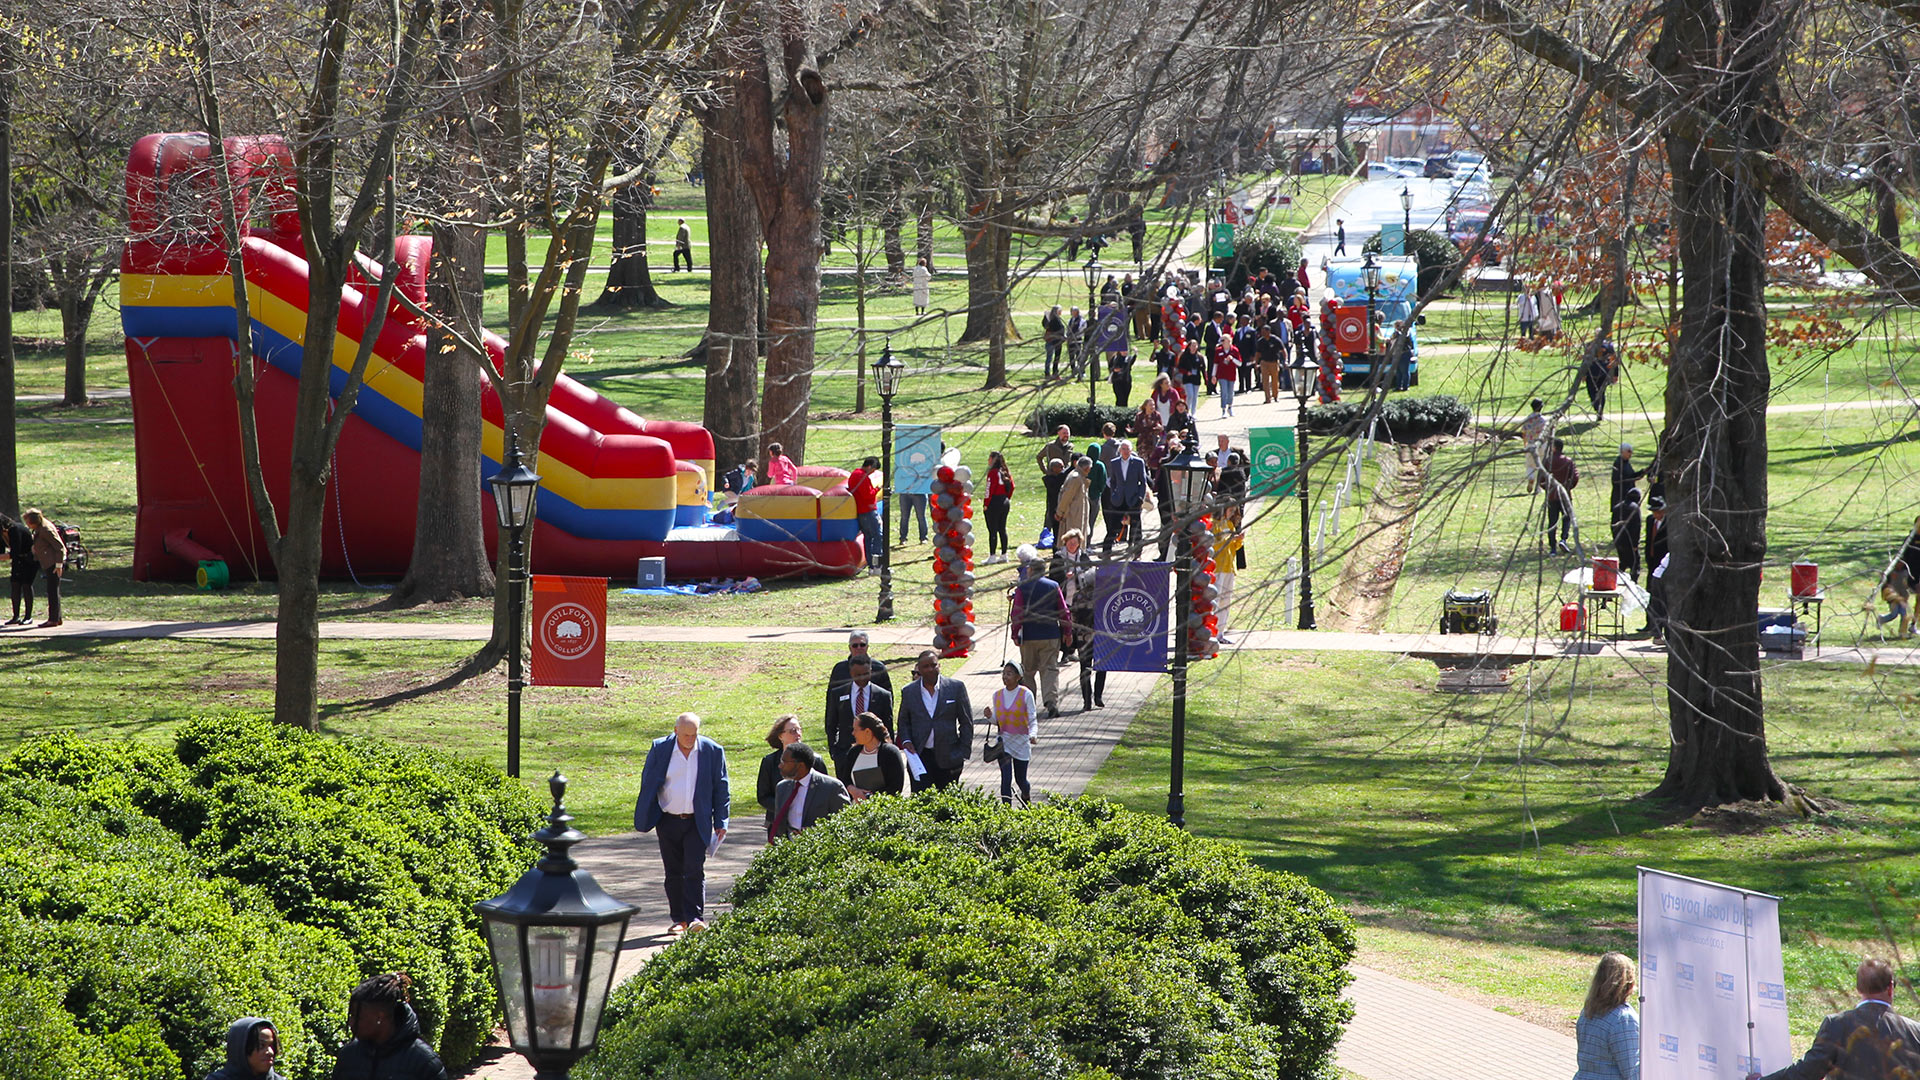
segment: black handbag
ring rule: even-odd
[[[998,726],[995,724],[994,732],[985,739],[982,750],[981,759],[983,763],[991,763],[996,762],[1005,756],[1005,750]]]

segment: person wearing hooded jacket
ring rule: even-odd
[[[276,1029],[270,1020],[258,1017],[243,1017],[230,1024],[225,1043],[226,1063],[207,1075],[206,1080],[280,1080],[282,1076],[273,1067],[277,1059],[279,1047]]]
[[[340,1049],[332,1075],[333,1080],[446,1080],[445,1068],[430,1046],[421,1037],[418,1019],[409,1002],[411,977],[395,972],[371,977],[354,990],[349,1001],[349,1023],[353,1038]]]

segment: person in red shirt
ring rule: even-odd
[[[987,497],[985,505],[985,519],[988,531],[989,553],[986,564],[1006,563],[1008,546],[1007,521],[1014,482],[1003,455],[998,450],[989,453],[987,477]]]
[[[1219,398],[1222,418],[1233,415],[1233,401],[1242,359],[1238,350],[1231,338],[1225,338],[1214,347],[1214,358],[1213,373]]]
[[[859,527],[865,539],[866,554],[869,573],[877,572],[885,541],[878,513],[879,491],[872,478],[881,470],[878,457],[868,456],[851,475],[847,485],[854,502]]]
[[[1546,540],[1556,553],[1568,551],[1572,515],[1571,492],[1578,484],[1580,477],[1577,467],[1571,458],[1565,454],[1564,440],[1556,437],[1552,442],[1552,452],[1547,468],[1552,480],[1548,487],[1546,504]],[[1553,538],[1557,524],[1559,532],[1558,542]]]
[[[1309,291],[1311,286],[1307,259],[1303,258],[1299,262],[1299,266],[1296,273],[1296,279],[1300,288],[1300,293],[1295,295],[1303,295]]]

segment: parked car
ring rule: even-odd
[[[1431,155],[1426,159],[1423,169],[1423,176],[1430,178],[1449,178],[1454,175],[1454,170],[1447,155]]]
[[[1422,158],[1390,157],[1384,160],[1401,176],[1410,179],[1423,177],[1425,162]]]
[[[1487,266],[1498,266],[1501,260],[1499,241],[1501,230],[1497,222],[1488,227],[1491,209],[1477,208],[1458,211],[1449,229],[1449,238],[1469,261],[1477,257]],[[1485,238],[1481,237],[1483,226],[1486,230]]]
[[[1474,151],[1459,150],[1449,153],[1449,162],[1457,172],[1471,166],[1486,166],[1486,158],[1484,154]]]
[[[1370,180],[1389,179],[1399,178],[1400,175],[1394,167],[1383,162],[1377,161],[1367,162],[1366,179]]]

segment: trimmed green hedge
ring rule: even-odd
[[[424,1029],[451,1065],[468,1061],[493,1027],[497,1004],[472,902],[502,892],[536,857],[526,839],[542,812],[531,793],[491,768],[439,753],[364,741],[338,741],[242,716],[193,721],[169,748],[58,737],[28,744],[0,762],[0,998],[10,980],[24,977],[53,991],[1,1007],[0,1076],[15,1058],[82,1063],[63,1075],[196,1080],[222,1061],[225,1026],[239,1015],[267,1015],[281,1025],[285,1047],[279,1070],[291,1078],[327,1076],[344,1031],[346,993],[365,975],[395,969],[412,973]]]
[[[1352,922],[1327,896],[1298,877],[1258,870],[1239,850],[1097,800],[1075,800],[1015,811],[976,791],[869,800],[760,855],[733,889],[734,913],[660,954],[614,994],[599,1051],[575,1072],[595,1079],[745,1077],[767,1080],[837,1077],[985,1080],[1308,1077],[1330,1075],[1333,1048],[1352,1009],[1340,999],[1354,947]]]
[[[1441,394],[1421,397],[1391,396],[1384,401],[1374,424],[1375,438],[1405,443],[1417,442],[1434,435],[1452,435],[1461,433],[1472,420],[1471,410],[1455,396]],[[1346,435],[1356,433],[1367,409],[1362,400],[1309,407],[1307,413],[1308,432],[1314,435]]]
[[[1098,438],[1104,424],[1113,422],[1118,432],[1125,433],[1135,415],[1135,409],[1110,405],[1098,405],[1091,412],[1085,403],[1071,404],[1055,403],[1036,407],[1030,414],[1027,424],[1030,434],[1052,438],[1061,424],[1067,424],[1075,437]],[[1103,384],[1102,396],[1109,396]]]
[[[1231,264],[1231,277],[1227,285],[1237,296],[1245,287],[1246,280],[1258,270],[1267,269],[1283,282],[1293,281],[1302,254],[1299,235],[1293,230],[1270,224],[1261,224],[1236,229],[1235,256]]]

